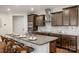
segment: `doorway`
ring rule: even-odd
[[[13,16],[13,32],[19,34],[24,34],[24,16]]]

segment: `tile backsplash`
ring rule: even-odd
[[[57,33],[70,34],[75,35],[79,35],[79,26],[51,26],[51,23],[46,23],[46,25],[44,26],[39,26],[38,29],[39,32],[46,32]]]

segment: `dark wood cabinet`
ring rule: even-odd
[[[37,30],[39,28],[36,26],[35,17],[38,15],[32,14],[30,15],[28,15],[28,32],[32,32]]]
[[[52,26],[62,26],[62,15],[63,17],[62,12],[55,12],[57,13],[52,13]]]
[[[66,35],[62,35],[62,47],[68,49],[72,51],[77,52],[77,37],[75,36]]]
[[[52,13],[51,19],[52,21],[51,22],[52,26],[77,26],[78,24],[78,6],[74,6],[72,7],[64,8],[63,11]]]
[[[64,8],[63,11],[63,25],[68,26],[77,26],[78,24],[78,6],[73,6],[75,7]]]
[[[61,47],[62,45],[62,39],[60,34],[58,37],[57,35],[58,39],[56,41],[56,45],[57,47]]]
[[[37,34],[49,36],[58,37],[58,38],[55,42],[56,45],[55,46],[60,48],[65,49],[70,51],[77,52],[77,38],[78,40],[77,36],[71,35],[59,34],[55,33],[51,33],[39,32],[34,32],[34,34]],[[50,50],[50,52],[56,51],[52,49],[54,48],[53,47],[54,43],[52,42],[51,41],[49,45],[51,46],[49,46]]]
[[[70,15],[70,25],[74,26],[72,25],[78,25],[77,21],[78,23],[78,8],[77,7],[73,7],[69,9]]]
[[[52,22],[52,26],[56,26],[57,25],[56,22],[57,21],[56,18],[57,20],[56,13],[52,13],[52,19],[51,17]]]
[[[59,12],[55,15],[57,15],[57,20],[56,18],[57,22],[56,20],[57,26],[62,26],[62,19],[63,21],[62,16],[63,18],[62,12]]]
[[[49,43],[49,49],[50,53],[56,53],[56,40],[52,41]]]
[[[45,15],[37,15],[36,18],[36,25],[39,26],[45,26]]]
[[[63,25],[68,26],[69,26],[69,10],[68,9],[64,9],[63,14]]]
[[[58,39],[56,41],[56,45],[57,47],[61,47],[62,43],[62,39],[60,34],[58,34],[52,33],[54,34],[50,33],[49,32],[49,36],[58,37]]]
[[[62,47],[67,48],[69,48],[69,44],[70,38],[68,36],[64,36],[63,34],[62,39]]]
[[[73,37],[70,37],[69,45],[69,49],[75,51],[77,51],[77,37],[71,36]]]
[[[58,37],[58,39],[56,41],[56,46],[60,48],[62,48],[75,52],[77,52],[77,36],[65,35],[60,35],[56,37]]]

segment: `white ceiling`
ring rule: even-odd
[[[72,5],[0,5],[0,12],[32,12],[31,9],[32,8],[34,8],[33,12],[34,11],[35,12],[43,10],[47,8],[53,9],[55,8],[59,8],[63,7],[61,8],[70,6]],[[8,8],[12,9],[9,11],[7,11]]]

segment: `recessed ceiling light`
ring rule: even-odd
[[[35,8],[31,8],[32,12],[34,9]]]
[[[8,8],[7,7],[7,11],[10,11],[12,9]]]

